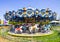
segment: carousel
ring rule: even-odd
[[[55,20],[56,20],[56,12],[52,12],[52,10],[48,9],[50,8],[44,9],[38,10],[40,9],[27,8],[24,7],[23,9],[19,9],[16,11],[12,10],[14,11],[7,11],[4,16],[4,17],[7,21],[8,19],[11,25],[11,27],[8,33],[8,34],[18,36],[38,36],[49,35],[53,33],[53,31],[51,31],[51,24],[49,24],[50,21]]]

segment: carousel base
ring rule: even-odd
[[[11,32],[8,32],[9,35],[16,36],[44,36],[48,35],[53,34],[53,31],[51,31],[47,33],[40,33],[42,32],[32,34],[24,33],[20,34],[16,34]]]

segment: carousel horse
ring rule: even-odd
[[[50,31],[51,25],[46,25],[45,27],[44,25],[44,30],[42,31],[47,32],[49,29]]]
[[[46,27],[47,30],[50,30],[51,26],[51,25],[48,24]]]
[[[39,28],[38,29],[38,24],[34,24],[36,25],[29,27],[29,29],[30,33],[37,32]]]
[[[22,33],[23,32],[22,27],[24,26],[20,26],[20,27],[15,29],[15,32],[16,34],[19,30],[19,33]]]

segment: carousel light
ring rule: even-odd
[[[15,13],[14,9],[13,11],[12,9],[12,13]]]
[[[44,17],[46,10],[45,9],[41,9],[42,18],[43,17]]]
[[[46,14],[49,14],[49,8],[46,9]]]
[[[40,10],[39,9],[35,9],[34,11],[35,17],[38,17],[40,14]]]
[[[48,16],[49,18],[52,17],[52,13],[49,13]]]
[[[45,13],[44,17],[48,17],[47,13],[46,15]]]
[[[27,15],[26,14],[26,10],[27,10],[24,6],[23,10],[23,14]]]
[[[48,18],[52,17],[52,14],[47,16],[50,17]]]
[[[9,11],[9,15],[12,15],[12,13],[13,12]]]
[[[56,16],[58,16],[56,14],[58,13],[54,12],[53,13],[53,19],[56,20]]]
[[[23,17],[27,17],[27,13],[25,12],[23,12]]]
[[[20,9],[16,12],[21,15],[22,13],[22,9]]]
[[[56,12],[55,11],[53,15],[56,16]]]
[[[36,17],[38,17],[38,13],[40,12],[36,11]]]
[[[45,9],[41,9],[41,12],[44,13],[47,11]]]
[[[40,12],[36,11],[36,15],[37,14]]]
[[[24,6],[23,10],[27,10]]]
[[[11,16],[12,12],[11,14],[9,10],[8,12],[6,12],[4,16],[6,20],[10,20],[11,18]]]
[[[52,13],[52,10],[49,10],[49,13]]]
[[[23,13],[23,11],[24,10],[20,9],[16,12],[16,16],[21,17],[22,17]]]
[[[27,13],[28,17],[32,17],[34,13],[35,12],[31,9],[27,9]]]

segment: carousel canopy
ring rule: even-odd
[[[4,18],[7,20],[11,20],[22,19],[24,17],[30,18],[33,17],[38,17],[39,16],[43,18],[48,17],[49,18],[53,18],[51,17],[56,18],[56,12],[51,12],[53,11],[48,8],[49,9],[44,9],[38,10],[40,9],[35,9],[35,10],[31,8],[28,8],[28,9],[24,7],[23,9],[18,9],[16,12],[15,10],[9,11],[5,13]]]

